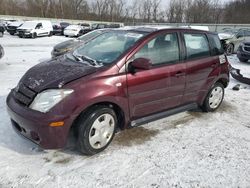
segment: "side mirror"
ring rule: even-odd
[[[138,58],[136,59],[132,62],[129,64],[129,72],[134,73],[136,72],[136,69],[141,70],[149,70],[152,66],[152,61],[150,59],[144,58]]]

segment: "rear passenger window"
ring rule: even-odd
[[[210,56],[210,51],[207,39],[205,34],[184,34],[184,36],[186,47],[187,55],[187,59],[194,59],[203,57]]]
[[[221,42],[218,36],[216,35],[209,34],[208,36],[210,43],[211,48],[211,52],[213,56],[220,55],[222,55],[224,52]]]

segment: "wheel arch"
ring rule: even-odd
[[[84,115],[92,109],[97,107],[98,106],[105,106],[110,108],[114,110],[117,116],[118,124],[118,130],[123,130],[125,127],[125,114],[121,107],[117,104],[113,102],[105,101],[101,102],[99,102],[92,104],[86,108],[82,110],[79,114],[75,119],[71,127],[72,129],[76,128],[78,122],[80,117]]]

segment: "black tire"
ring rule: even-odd
[[[217,110],[220,106],[223,101],[224,97],[224,88],[223,84],[222,84],[218,82],[216,83],[215,83],[208,93],[201,108],[203,108],[201,109],[205,112],[212,112]],[[212,98],[212,92],[217,88],[221,88],[222,90],[222,97],[220,101],[216,103],[217,102],[215,102],[217,106],[216,107],[212,107],[212,105],[210,101],[211,96]]]
[[[2,32],[0,32],[0,37],[3,37],[4,33]]]
[[[32,33],[32,37],[33,39],[37,38],[37,33]]]
[[[15,33],[10,32],[10,36],[11,34],[13,36]]]
[[[239,58],[240,62],[247,62],[249,60],[244,58]]]
[[[226,47],[226,51],[227,55],[230,55],[234,53],[234,45],[230,43],[230,45],[229,43]]]
[[[76,128],[77,134],[77,147],[80,152],[86,155],[93,155],[98,153],[106,149],[113,139],[116,130],[117,124],[117,118],[116,114],[113,109],[110,108],[105,106],[95,106],[90,110],[79,117]],[[110,140],[106,144],[106,145],[97,149],[91,146],[90,141],[90,133],[91,135],[93,130],[92,126],[97,119],[99,122],[98,118],[101,119],[101,116],[107,114],[113,117],[114,123],[113,121],[114,126],[114,130],[111,136],[110,134],[107,139]]]
[[[53,34],[51,31],[48,36],[49,37],[51,37]]]

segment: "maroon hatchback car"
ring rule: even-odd
[[[214,33],[189,29],[161,29],[145,27],[137,28],[112,30],[99,36],[72,52],[49,61],[41,63],[28,70],[19,82],[18,86],[11,91],[7,99],[8,110],[14,129],[20,134],[46,149],[56,149],[65,147],[70,130],[74,129],[78,147],[81,152],[88,155],[93,155],[105,149],[111,142],[116,131],[140,125],[170,115],[199,107],[207,112],[215,111],[223,101],[224,95],[224,89],[229,83],[229,65],[225,56],[218,36]]]

